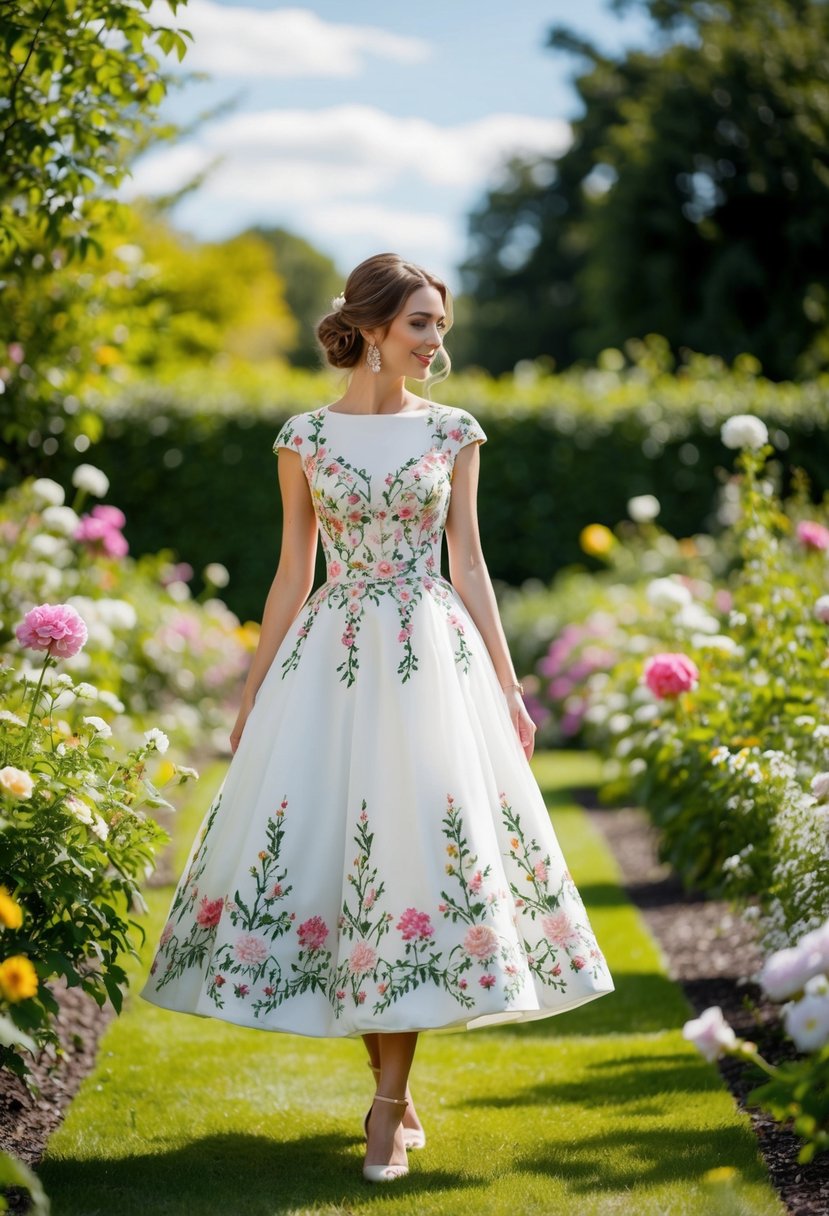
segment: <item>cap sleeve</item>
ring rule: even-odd
[[[276,453],[279,447],[284,447],[296,451],[301,451],[303,438],[299,426],[299,416],[293,414],[285,422],[279,431],[274,442],[272,451]]]
[[[486,433],[475,417],[466,411],[460,411],[451,422],[448,434],[452,450],[454,454],[469,443],[476,442],[482,443],[487,441]]]

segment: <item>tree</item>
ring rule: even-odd
[[[304,239],[282,228],[254,228],[252,232],[266,241],[273,251],[275,269],[284,283],[285,300],[298,324],[297,340],[291,351],[291,362],[297,366],[316,369],[320,366],[320,353],[314,332],[316,324],[323,314],[329,311],[331,299],[343,290],[343,278],[333,261]]]
[[[549,353],[564,364],[653,331],[665,334],[675,351],[684,346],[732,359],[745,350],[757,356],[770,377],[808,375],[829,364],[829,5],[813,0],[651,0],[646,5],[664,37],[654,51],[632,51],[614,61],[562,28],[551,31],[550,46],[587,59],[589,68],[575,81],[585,109],[573,125],[573,145],[559,158],[511,167],[509,178],[471,218],[472,253],[462,270],[471,301],[465,344],[469,359],[500,372],[518,360]]]

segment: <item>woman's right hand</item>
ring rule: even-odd
[[[246,721],[253,706],[253,701],[243,700],[238,713],[236,721],[232,729],[229,737],[232,755],[236,753]]]

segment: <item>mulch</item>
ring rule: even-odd
[[[728,903],[684,890],[674,871],[658,859],[658,834],[643,811],[634,808],[600,809],[590,805],[590,794],[585,795],[589,816],[604,835],[618,863],[629,898],[637,906],[661,948],[670,977],[682,987],[695,1015],[716,1004],[739,1036],[756,1043],[761,1055],[773,1065],[796,1056],[793,1046],[781,1033],[779,1006],[766,998],[758,984],[744,977],[758,974],[763,960],[753,928],[735,914]],[[739,1108],[749,1115],[773,1185],[792,1216],[826,1216],[829,1211],[829,1151],[805,1165],[797,1162],[801,1141],[763,1112],[745,1106],[746,1095],[759,1081],[758,1072],[728,1055],[718,1062],[719,1071]]]
[[[767,1060],[776,1063],[794,1054],[780,1034],[778,1007],[765,999],[757,984],[740,978],[757,972],[763,960],[751,929],[726,904],[685,890],[670,868],[658,860],[656,832],[643,812],[634,808],[604,809],[591,805],[592,791],[583,792],[591,820],[605,836],[618,864],[629,899],[639,908],[664,955],[670,977],[682,986],[692,1008],[698,1013],[711,1005],[719,1005],[738,1035],[754,1041]],[[0,1146],[36,1169],[50,1135],[59,1126],[74,1095],[95,1064],[99,1039],[115,1014],[109,1002],[100,1008],[90,995],[57,981],[51,986],[61,1010],[56,1023],[63,1055],[45,1054],[29,1065],[40,1094],[32,1098],[23,1083],[9,1073],[0,1073]],[[806,1165],[797,1164],[800,1141],[760,1111],[747,1109],[773,1184],[791,1216],[825,1216],[829,1209],[829,1152]],[[745,1096],[756,1082],[739,1062],[727,1056],[717,1066],[740,1109],[745,1110]],[[8,1190],[9,1212],[28,1212],[28,1200],[18,1190]],[[161,856],[152,884],[171,881],[169,856]]]

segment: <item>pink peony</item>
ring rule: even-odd
[[[117,507],[100,504],[93,508],[91,512],[82,516],[73,535],[73,538],[101,548],[106,555],[115,557],[124,556],[128,551],[128,544],[120,530],[126,522],[126,516]]]
[[[653,656],[646,662],[643,675],[644,680],[651,692],[659,698],[670,698],[691,690],[698,684],[699,672],[693,661],[682,653],[662,653]]]
[[[234,957],[239,963],[259,965],[268,957],[269,951],[267,943],[258,935],[251,933],[244,933],[237,938],[234,947]]]
[[[27,648],[47,651],[50,655],[65,658],[72,657],[80,651],[88,637],[87,627],[79,614],[71,605],[65,604],[54,605],[42,604],[30,610],[16,629],[16,635],[21,645]]]
[[[396,927],[401,931],[403,939],[408,941],[419,938],[427,940],[433,936],[434,930],[430,920],[428,914],[419,912],[414,908],[409,908],[404,911]]]
[[[796,533],[797,537],[805,547],[823,551],[829,549],[829,529],[815,521],[804,520],[799,522],[796,527]]]
[[[464,938],[463,944],[466,951],[474,957],[481,959],[489,958],[494,955],[498,947],[498,937],[496,933],[489,925],[473,925],[468,930]]]
[[[567,913],[563,911],[559,911],[553,914],[547,914],[541,918],[541,927],[548,940],[555,945],[566,948],[567,943],[575,939],[578,935]]]
[[[198,924],[204,927],[213,927],[217,925],[220,920],[224,902],[222,897],[211,901],[208,896],[203,896],[199,909],[196,915],[196,920]]]
[[[353,975],[361,975],[373,971],[377,962],[377,953],[368,943],[360,941],[353,947],[348,963],[349,969]]]
[[[311,950],[317,950],[323,947],[329,932],[328,928],[321,916],[314,916],[299,925],[297,933],[301,945]]]

